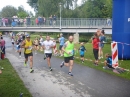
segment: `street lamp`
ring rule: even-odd
[[[60,31],[61,29],[61,9],[62,3],[59,3],[60,9]]]

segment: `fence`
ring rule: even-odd
[[[16,27],[16,26],[20,27],[27,26],[34,27],[41,26],[45,26],[47,27],[52,26],[59,27],[60,25],[60,20],[58,17],[56,20],[50,19],[48,18],[44,20],[43,18],[38,19],[36,24],[36,19],[34,18],[27,18],[23,19],[19,18],[4,18],[4,21],[1,17],[0,19],[0,26],[7,26],[11,27],[10,26]],[[62,18],[61,21],[61,26],[64,27],[112,27],[112,21],[111,19],[101,18]],[[5,22],[5,25],[4,24]]]

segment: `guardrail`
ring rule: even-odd
[[[13,26],[14,27],[22,27],[27,26],[32,27],[43,26],[41,27],[45,26],[47,27],[51,26],[54,26],[59,27],[60,25],[60,20],[58,17],[56,20],[50,19],[48,18],[44,20],[44,18],[40,18],[36,20],[36,18],[0,18],[0,26],[2,27],[4,26],[9,27]],[[112,21],[111,19],[101,18],[62,18],[61,21],[61,26],[64,27],[112,27]]]

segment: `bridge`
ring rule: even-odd
[[[5,26],[7,27],[2,27],[1,25],[0,30],[1,31],[20,31],[37,32],[54,32],[69,33],[67,32],[72,33],[93,33],[95,32],[97,28],[101,28],[104,29],[106,34],[112,34],[112,23],[110,19],[108,20],[109,19],[104,19],[96,18],[98,19],[93,18],[88,19],[88,18],[83,19],[81,18],[77,19],[73,18],[63,18],[60,23],[60,19],[58,19],[55,21],[48,19],[45,20],[47,21],[42,23],[42,22],[37,24],[36,25],[35,20],[34,18],[30,18],[30,21],[25,20],[27,21],[26,22],[20,23],[14,26],[12,24]]]

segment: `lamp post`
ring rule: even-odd
[[[62,3],[59,3],[60,9],[60,31],[61,29],[61,7]]]

